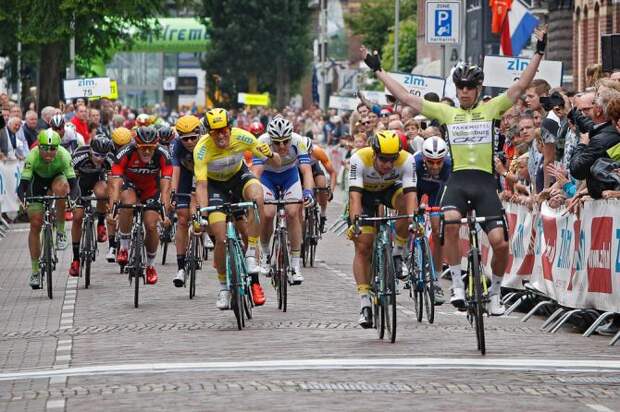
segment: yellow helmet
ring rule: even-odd
[[[201,126],[200,120],[196,116],[192,115],[184,115],[177,120],[175,127],[176,131],[180,134],[186,134],[194,132],[198,134]]]
[[[401,141],[398,135],[394,131],[388,130],[384,130],[376,133],[372,142],[372,147],[375,153],[375,154],[383,156],[397,156],[401,149]]]
[[[208,111],[205,116],[203,120],[204,126],[209,130],[213,130],[225,128],[230,126],[230,118],[228,113],[225,109],[219,108],[215,108]]]
[[[130,143],[132,139],[132,134],[130,130],[124,127],[120,127],[115,129],[112,133],[112,141],[118,146],[122,146],[126,145]]]

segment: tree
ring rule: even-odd
[[[215,98],[217,89],[235,101],[238,92],[251,92],[262,91],[275,92],[277,107],[282,107],[289,103],[291,85],[300,80],[308,66],[310,60],[311,44],[309,31],[310,11],[305,0],[204,0],[204,14],[209,20],[208,31],[210,43],[204,65],[208,73],[209,89],[209,97],[218,104],[223,103]]]
[[[369,0],[362,2],[359,13],[345,17],[345,21],[354,34],[362,36],[363,44],[370,50],[381,50],[388,40],[388,34],[394,25],[395,15],[395,4],[394,0]],[[401,21],[407,19],[416,15],[417,0],[401,0],[399,17]]]
[[[25,49],[37,51],[39,70],[38,95],[38,108],[58,104],[61,80],[64,76],[65,69],[69,64],[69,44],[71,37],[75,35],[76,59],[76,68],[78,73],[87,73],[92,62],[105,55],[107,51],[123,42],[131,42],[134,37],[143,37],[154,32],[157,28],[149,17],[154,17],[163,13],[165,0],[129,0],[117,1],[95,0],[88,1],[76,0],[4,0],[0,15],[0,26],[7,22],[14,37],[11,44],[16,46],[18,40]],[[0,53],[17,56],[16,47],[7,47],[8,50],[0,49]],[[4,42],[6,33],[0,35],[0,40]],[[129,27],[135,27],[135,31],[130,31]]]
[[[404,72],[410,72],[416,64],[417,59],[416,55],[417,49],[417,22],[410,18],[404,21],[401,21],[399,27],[399,71]],[[393,68],[394,60],[394,32],[392,31],[389,35],[388,42],[382,47],[382,65],[386,70],[390,70]]]

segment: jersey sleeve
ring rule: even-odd
[[[402,173],[402,185],[404,193],[412,192],[417,190],[417,177],[416,164],[414,156],[408,154],[407,158],[403,163],[401,167]]]
[[[206,155],[207,155],[206,142],[208,135],[204,135],[199,141],[195,148],[193,153],[194,161],[194,172],[196,181],[206,181],[207,177],[208,169]]]
[[[36,162],[39,157],[39,150],[36,146],[28,155],[25,160],[24,168],[22,169],[21,176],[21,180],[25,180],[29,181],[32,180],[33,174],[33,170]]]
[[[513,106],[513,103],[508,96],[506,92],[504,92],[484,104],[484,108],[489,107],[493,111],[489,114],[494,119],[500,119],[504,112]]]
[[[173,169],[169,152],[164,148],[160,146],[158,148],[160,155],[160,159],[159,157],[161,178],[170,178],[172,175]]]
[[[349,184],[349,191],[362,191],[364,187],[363,181],[364,165],[362,160],[359,155],[355,154],[350,159]]]
[[[182,144],[176,139],[172,142],[170,151],[171,155],[171,162],[172,166],[180,167],[181,165],[179,158],[180,156],[180,149],[182,149],[178,146]]]
[[[320,162],[324,165],[326,169],[329,168],[333,168],[331,162],[328,157],[326,152],[320,147],[316,145],[313,149],[312,155],[316,160]]]
[[[452,114],[453,108],[444,103],[431,102],[423,99],[421,114],[429,119],[433,120],[437,120],[440,124],[444,124],[449,122]]]
[[[111,168],[111,175],[114,176],[120,177],[124,175],[126,166],[128,162],[128,158],[130,151],[130,146],[126,146],[119,151],[117,155]]]
[[[62,174],[68,179],[76,178],[76,174],[73,167],[71,155],[67,150],[62,147],[58,147],[58,155],[62,156],[61,160]]]

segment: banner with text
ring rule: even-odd
[[[484,59],[483,72],[484,70],[484,86],[504,88],[508,88],[514,84],[520,77],[530,61],[528,58],[493,56],[486,55]],[[562,86],[563,66],[561,61],[555,61],[543,60],[540,64],[537,72],[535,78],[546,80],[552,87],[557,87]]]
[[[397,73],[391,72],[390,74],[392,78],[399,82],[409,93],[422,97],[427,93],[432,92],[436,93],[440,98],[443,97],[444,93],[445,80],[441,78],[401,73]],[[386,88],[385,90],[385,94],[391,94]]]

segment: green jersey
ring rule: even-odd
[[[487,102],[478,104],[474,107],[467,110],[450,106],[446,104],[431,102],[424,100],[421,113],[428,118],[436,120],[446,127],[451,154],[453,171],[466,170],[480,170],[492,174],[494,167],[494,132],[493,121],[501,118],[502,114],[513,105],[508,95],[504,93]]]
[[[77,177],[72,166],[72,160],[71,155],[63,146],[58,146],[56,155],[51,162],[46,162],[41,158],[39,146],[37,146],[31,150],[26,158],[24,168],[21,175],[21,180],[31,180],[35,177],[46,178],[51,178],[58,175],[63,175],[68,179]]]

